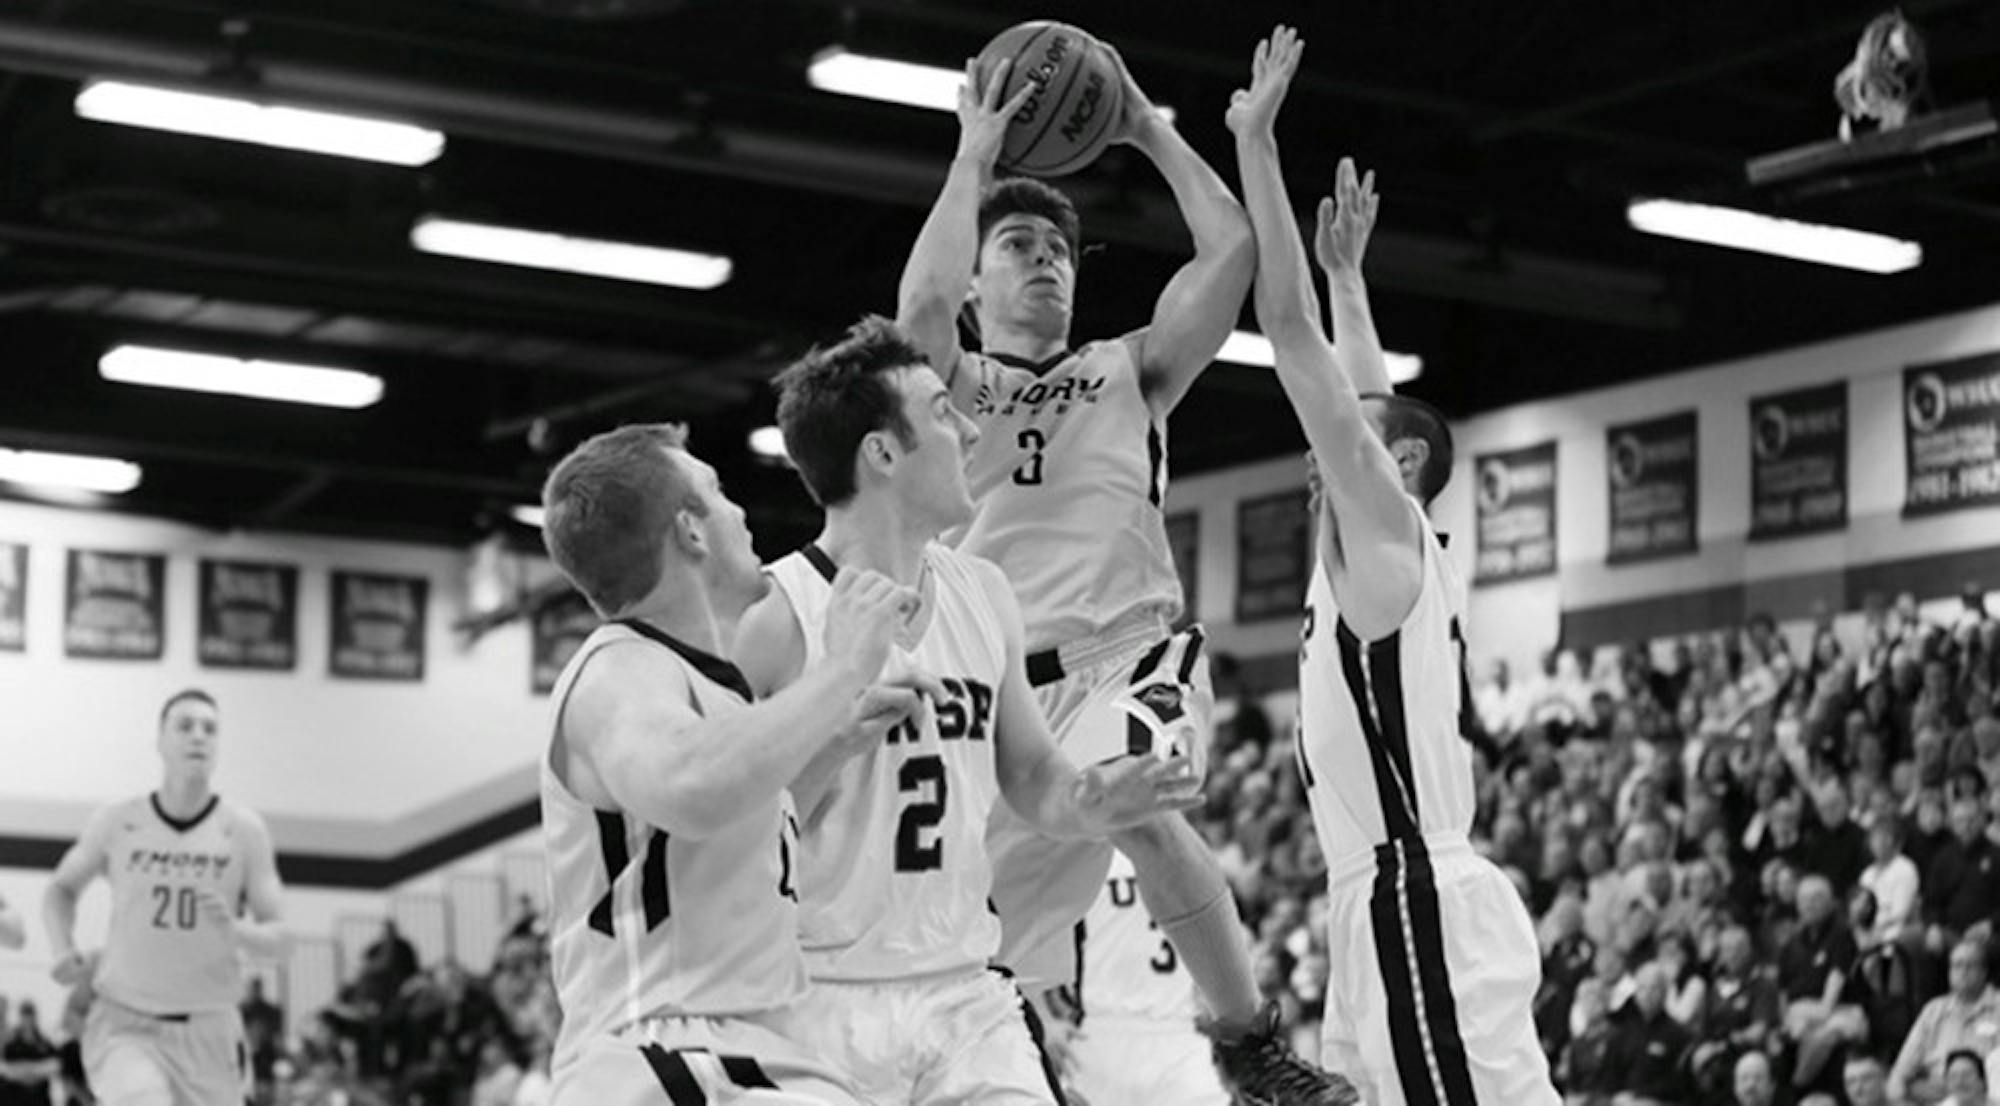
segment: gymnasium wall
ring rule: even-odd
[[[1475,455],[1557,441],[1556,574],[1472,590],[1470,643],[1476,665],[1496,656],[1525,665],[1559,641],[1587,646],[1723,624],[1763,609],[1782,619],[1804,618],[1819,601],[1836,610],[1855,608],[1868,591],[1914,591],[1922,599],[1956,594],[1968,579],[1990,591],[2000,584],[2000,508],[1978,508],[1906,519],[1902,369],[2000,350],[2000,305],[1499,411],[1454,425],[1458,461],[1452,482],[1431,512],[1438,526],[1455,537],[1448,550],[1469,581],[1476,551],[1473,497]],[[1847,384],[1849,525],[1842,531],[1783,540],[1749,542],[1749,399],[1829,381]],[[1698,552],[1687,556],[1616,566],[1607,564],[1606,427],[1693,408],[1698,413]],[[1285,460],[1179,480],[1168,489],[1167,512],[1199,512],[1197,605],[1218,646],[1261,661],[1263,687],[1296,679],[1283,671],[1296,643],[1296,613],[1241,624],[1234,618],[1239,541],[1236,516],[1244,499],[1304,487],[1302,460]]]

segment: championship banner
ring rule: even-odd
[[[1181,622],[1185,624],[1196,620],[1198,608],[1199,542],[1199,512],[1186,511],[1166,516],[1164,520],[1166,534],[1176,573],[1182,586],[1184,604]]]
[[[392,680],[422,680],[425,664],[428,580],[423,578],[335,571],[331,580],[331,646],[328,660],[332,676]]]
[[[198,660],[205,667],[287,671],[297,666],[298,569],[288,565],[202,559],[198,566]]]
[[[1308,492],[1303,489],[1241,501],[1238,505],[1235,621],[1244,622],[1298,615],[1304,605],[1311,564],[1311,525]]]
[[[1612,426],[1607,429],[1607,467],[1610,529],[1607,562],[1615,565],[1692,553],[1697,548],[1698,488],[1697,414],[1691,410],[1641,422]]]
[[[1848,391],[1845,380],[1830,384],[1752,399],[1749,404],[1751,459],[1751,516],[1749,536],[1752,540],[1774,539],[1844,528],[1847,520]]]
[[[1535,445],[1477,456],[1476,525],[1477,548],[1474,583],[1482,586],[1550,575],[1556,571],[1556,442],[1552,440]]]
[[[1927,514],[2000,503],[2000,353],[1904,369],[1904,404],[1907,482],[1904,515]]]
[[[67,555],[64,649],[68,657],[99,659],[159,659],[163,654],[165,556],[69,549]]]
[[[552,691],[562,671],[581,644],[602,622],[580,593],[570,591],[542,606],[531,618],[531,686],[534,693],[545,695]]]
[[[0,651],[21,652],[25,650],[25,607],[28,565],[28,548],[25,544],[6,542],[0,544]]]

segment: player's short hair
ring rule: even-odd
[[[554,563],[602,617],[608,618],[646,596],[659,582],[661,559],[677,511],[685,509],[704,516],[707,508],[692,484],[688,470],[673,454],[686,452],[686,427],[676,424],[629,424],[584,440],[555,466],[543,486],[544,543]]]
[[[204,703],[212,709],[219,711],[219,707],[214,698],[207,691],[197,688],[186,688],[175,693],[167,698],[163,704],[159,713],[159,724],[164,726],[169,714],[176,705],[190,701]]]
[[[1055,225],[1068,243],[1072,260],[1079,259],[1081,255],[1079,215],[1073,203],[1064,193],[1040,180],[1022,177],[1001,180],[989,186],[982,195],[977,218],[979,242],[983,246],[992,227],[1010,214],[1027,214],[1045,218]]]
[[[1444,415],[1430,404],[1412,397],[1385,393],[1366,393],[1361,396],[1364,410],[1380,434],[1385,446],[1409,438],[1419,439],[1429,445],[1429,456],[1418,477],[1418,496],[1427,507],[1449,482],[1454,464],[1455,450],[1452,433]]]
[[[779,394],[776,418],[789,456],[813,500],[823,508],[839,507],[856,495],[856,462],[861,443],[870,432],[889,429],[906,448],[914,444],[914,431],[903,413],[901,393],[885,378],[890,371],[928,365],[928,358],[892,321],[870,314],[849,328],[840,341],[812,349],[777,376],[773,383]]]

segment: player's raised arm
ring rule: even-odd
[[[105,806],[94,813],[77,842],[68,849],[58,863],[43,896],[43,916],[54,960],[52,972],[55,979],[67,987],[85,981],[88,974],[87,960],[76,948],[74,934],[78,901],[92,879],[107,872],[106,845],[114,818],[112,806]]]
[[[878,707],[865,693],[883,665],[900,611],[915,600],[911,593],[875,573],[843,573],[836,583],[828,614],[828,631],[844,643],[843,651],[808,669],[787,689],[742,711],[706,718],[695,711],[684,674],[661,663],[656,651],[607,645],[576,679],[560,724],[568,758],[593,773],[616,803],[662,829],[694,839],[706,837],[785,788],[799,767]]]
[[[1011,62],[1001,61],[991,73],[980,73],[969,59],[957,106],[961,135],[943,187],[915,241],[900,280],[896,323],[928,357],[933,368],[954,390],[953,401],[968,408],[976,384],[959,371],[960,350],[956,328],[958,315],[965,301],[979,250],[978,211],[981,194],[991,180],[1009,120],[1037,87],[1027,82],[1006,103],[1000,102]]]
[[[1277,376],[1301,422],[1320,471],[1323,500],[1336,524],[1344,572],[1369,584],[1343,597],[1342,615],[1355,632],[1371,640],[1391,632],[1407,614],[1421,586],[1418,510],[1405,492],[1396,464],[1367,423],[1355,385],[1339,367],[1319,322],[1319,307],[1282,174],[1272,126],[1303,48],[1295,32],[1282,26],[1256,48],[1251,88],[1234,93],[1226,121],[1236,136],[1246,204],[1257,241],[1256,309],[1260,327],[1274,345]]]
[[[1002,796],[1012,810],[1041,832],[1055,838],[1097,838],[1147,822],[1163,813],[1191,808],[1202,801],[1200,776],[1189,757],[1130,756],[1078,770],[1059,750],[1026,677],[1021,616],[1011,588],[996,565],[977,562],[981,580],[1004,629],[1007,655],[1004,680],[996,693],[995,746],[996,767]]]
[[[1141,384],[1150,409],[1161,419],[1172,411],[1204,368],[1211,363],[1237,321],[1255,269],[1254,241],[1246,216],[1225,182],[1160,114],[1113,49],[1123,88],[1121,117],[1113,140],[1135,146],[1157,167],[1168,184],[1193,240],[1196,254],[1172,278],[1156,302],[1150,323],[1137,337]]]
[[[1393,388],[1379,336],[1376,331],[1361,266],[1379,209],[1379,196],[1375,193],[1373,170],[1360,177],[1351,158],[1342,158],[1337,169],[1334,196],[1322,198],[1317,208],[1314,240],[1316,257],[1327,278],[1335,359],[1360,394],[1392,394]]]

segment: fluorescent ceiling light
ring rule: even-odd
[[[139,485],[142,475],[141,466],[122,460],[92,456],[32,451],[19,451],[0,448],[0,480],[17,484],[115,494],[129,492]]]
[[[111,81],[88,82],[74,100],[78,116],[98,121],[412,167],[428,164],[442,154],[445,138],[441,132],[405,123],[256,102],[251,100]]]
[[[1922,264],[1921,244],[1868,232],[1778,218],[1743,210],[1665,199],[1639,198],[1627,205],[1630,226],[1647,233],[1880,274],[1904,271]]]
[[[243,360],[224,356],[125,344],[108,351],[99,361],[100,376],[120,383],[234,395],[277,401],[352,409],[367,407],[379,401],[383,393],[382,378],[358,371],[263,360]]]
[[[1269,340],[1260,334],[1239,330],[1231,332],[1217,355],[1216,360],[1254,367],[1273,367],[1275,363],[1274,350]],[[1384,351],[1384,357],[1391,384],[1403,384],[1417,379],[1422,373],[1423,363],[1420,355],[1388,351]]]
[[[838,44],[821,50],[807,67],[808,83],[818,90],[945,112],[956,112],[958,89],[964,79],[964,71],[849,52]],[[1171,125],[1176,117],[1173,107],[1158,105],[1158,113]]]
[[[520,504],[512,507],[510,511],[511,517],[518,522],[526,526],[539,529],[545,525],[545,509],[539,505]]]
[[[411,229],[411,242],[420,251],[459,258],[699,290],[714,289],[731,279],[733,264],[728,257],[675,249],[569,236],[557,233],[488,225],[425,215]]]
[[[781,429],[773,424],[754,429],[749,433],[748,444],[753,454],[763,458],[778,460],[788,459]]]

